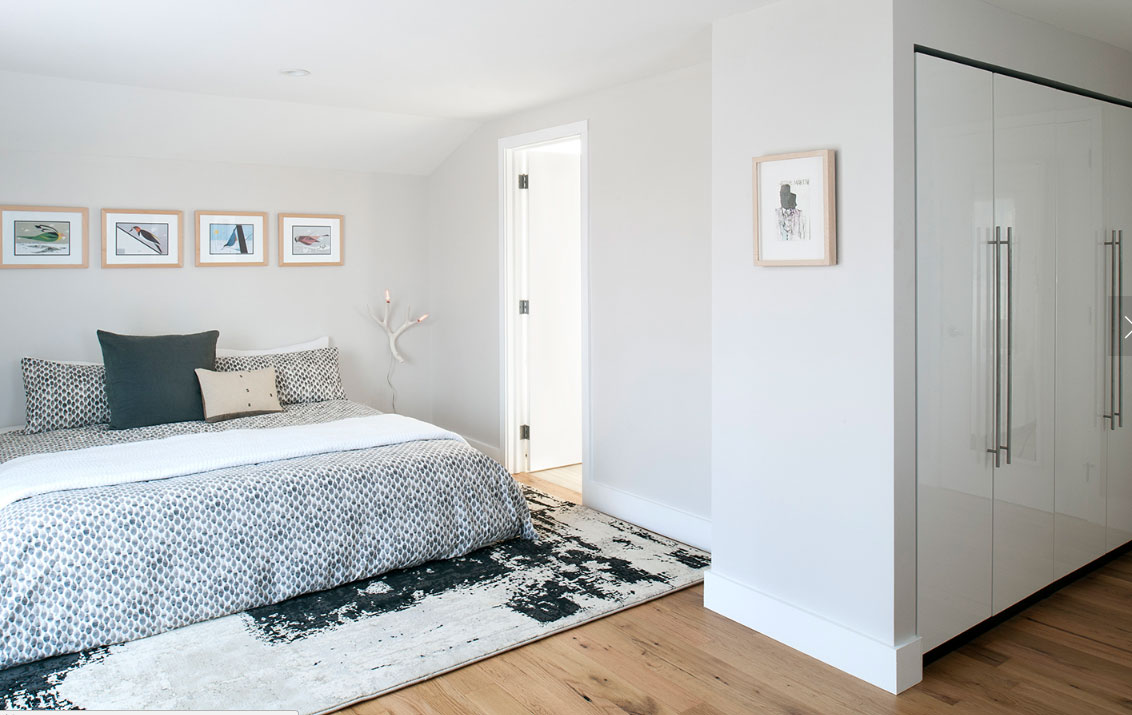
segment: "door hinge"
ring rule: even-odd
[[[522,315],[526,315],[530,313],[530,309],[529,300],[519,300],[519,313]]]
[[[520,433],[520,440],[530,440],[530,425],[521,425],[519,429]]]
[[[529,175],[524,173],[518,175],[518,189],[529,189]]]

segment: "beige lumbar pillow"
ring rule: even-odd
[[[282,412],[276,389],[276,374],[273,366],[259,370],[236,372],[219,372],[199,368],[195,370],[201,389],[204,408],[205,421],[211,423],[241,417]]]

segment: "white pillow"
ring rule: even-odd
[[[276,348],[249,350],[238,350],[216,347],[216,357],[237,357],[267,355],[315,350],[329,347],[329,336],[324,336],[311,341]]]

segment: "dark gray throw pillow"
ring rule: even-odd
[[[213,369],[218,330],[188,335],[140,336],[121,335],[99,330],[97,334],[102,350],[106,374],[106,391],[110,412],[110,429],[122,429],[204,419],[201,391],[195,372],[196,368]]]

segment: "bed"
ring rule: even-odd
[[[0,668],[142,637],[433,560],[451,558],[508,538],[535,538],[520,487],[503,467],[450,433],[343,399],[287,405],[282,412],[214,423],[186,422],[112,431],[104,424],[31,433],[0,433]],[[157,474],[145,466],[158,453],[178,454],[176,469]],[[344,439],[372,431],[385,435],[371,442]],[[122,470],[95,468],[109,454]]]

